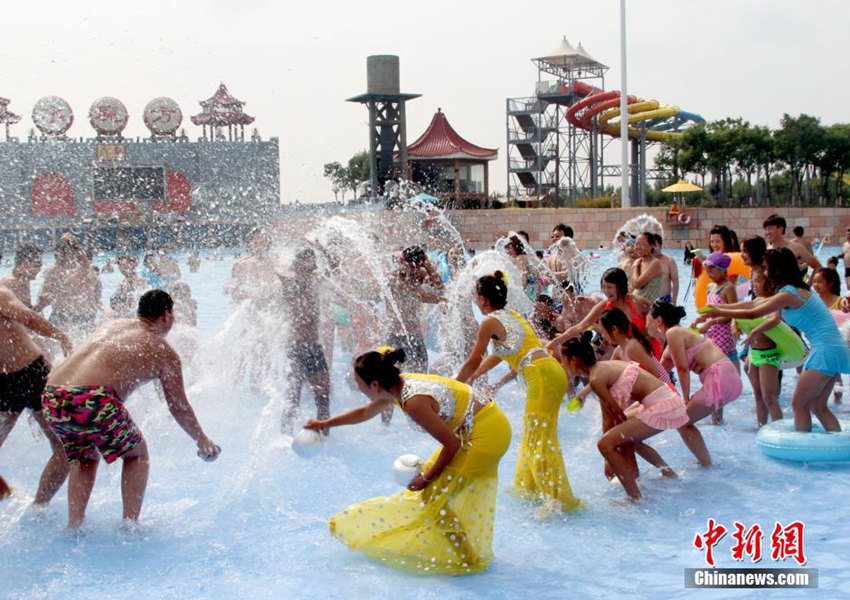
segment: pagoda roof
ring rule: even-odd
[[[244,106],[245,102],[239,100],[230,94],[223,81],[213,96],[206,100],[198,101],[205,108],[212,105],[229,106]]]
[[[469,142],[459,135],[449,123],[439,107],[430,124],[424,133],[414,142],[408,146],[407,151],[409,160],[465,158],[463,159],[493,160],[497,158],[498,150],[478,146]]]
[[[238,100],[229,93],[224,83],[221,83],[215,94],[207,100],[199,101],[203,108],[202,113],[190,117],[192,122],[196,125],[224,126],[233,125],[247,125],[254,122],[255,118],[246,114],[242,110],[245,102]]]

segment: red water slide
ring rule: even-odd
[[[620,102],[620,91],[605,91],[576,81],[572,87],[579,94],[585,94],[584,98],[574,104],[567,110],[566,117],[569,123],[575,126],[588,131],[592,129],[592,117],[606,110],[618,107]],[[626,102],[631,105],[637,100],[635,96],[629,95]]]

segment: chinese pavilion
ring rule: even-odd
[[[489,183],[488,162],[497,159],[498,150],[481,147],[469,142],[459,135],[449,123],[439,107],[429,126],[423,134],[407,148],[410,165],[409,179],[416,183],[426,186],[431,192],[445,200],[449,206],[454,205],[459,207],[475,205],[486,199],[489,193]]]
[[[221,83],[215,94],[209,99],[200,101],[203,111],[199,114],[191,117],[191,121],[196,125],[202,125],[204,138],[217,141],[222,127],[228,128],[228,141],[244,141],[244,126],[252,123],[255,119],[242,111],[245,103],[230,95],[225,85]],[[209,127],[209,139],[207,132]]]
[[[18,122],[22,119],[20,116],[10,112],[6,109],[11,100],[0,97],[0,124],[5,124],[6,140],[9,141],[9,126]]]

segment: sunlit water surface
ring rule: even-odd
[[[230,250],[222,261],[204,260],[200,273],[188,273],[184,255],[179,256],[184,275],[199,303],[200,348],[187,371],[188,395],[207,433],[224,449],[219,461],[207,464],[196,457],[194,445],[176,424],[151,386],[141,389],[126,404],[149,441],[151,474],[139,533],[124,533],[120,528],[120,465],[101,466],[81,536],[65,532],[67,502],[64,488],[45,511],[27,510],[49,452],[47,443],[24,418],[0,450],[0,471],[16,489],[16,495],[0,505],[0,597],[9,599],[74,598],[450,598],[473,597],[512,598],[685,598],[848,597],[850,593],[850,527],[846,518],[850,489],[848,465],[802,465],[767,459],[755,445],[755,412],[748,382],[743,396],[726,409],[727,426],[700,425],[716,467],[700,469],[675,432],[665,432],[650,442],[681,475],[677,480],[659,480],[647,469],[640,482],[646,500],[630,508],[611,505],[624,497],[621,487],[605,480],[596,442],[600,435],[600,416],[594,400],[578,413],[561,412],[559,434],[573,491],[588,504],[584,512],[540,521],[534,518],[534,508],[509,494],[522,420],[524,393],[513,383],[502,390],[497,399],[513,424],[514,440],[501,465],[493,564],[485,574],[467,577],[416,577],[396,572],[346,548],[327,533],[326,519],[353,502],[398,491],[390,470],[394,458],[407,451],[426,456],[436,447],[432,439],[411,429],[399,413],[387,429],[377,419],[361,426],[335,429],[319,455],[309,461],[295,456],[277,424],[283,404],[280,375],[270,374],[261,394],[251,394],[246,383],[234,384],[232,373],[242,323],[223,291],[234,260]],[[703,532],[710,517],[732,530],[735,520],[765,530],[763,567],[797,566],[770,560],[770,533],[775,522],[804,521],[807,566],[820,570],[820,590],[685,590],[683,569],[704,566],[703,554],[692,546],[695,534]],[[336,347],[333,369],[333,413],[361,404],[365,398],[350,390],[344,379],[351,357]],[[731,560],[731,533],[715,549],[719,567],[755,566]],[[605,252],[592,266],[590,289],[598,289],[599,274],[615,260]],[[787,415],[796,373],[786,370],[781,400]],[[117,272],[103,275],[105,301],[120,280]],[[301,405],[304,420],[312,415],[312,399],[306,391]],[[850,419],[850,401],[838,409],[839,418]],[[689,272],[681,268],[682,290],[688,286]],[[693,294],[686,301],[693,315]]]

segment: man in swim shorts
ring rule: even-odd
[[[67,461],[62,446],[43,418],[41,396],[50,368],[41,348],[30,338],[29,331],[60,341],[63,351],[66,355],[71,352],[71,342],[67,335],[37,313],[25,306],[9,288],[0,287],[0,379],[0,448],[25,409],[32,411],[35,420],[44,432],[53,451],[42,473],[35,499],[36,504],[45,504],[49,502],[64,482],[68,473]],[[0,480],[0,498],[9,492],[8,486]]]
[[[122,479],[123,519],[138,521],[148,478],[149,468],[147,445],[123,403],[137,386],[152,380],[160,380],[169,410],[177,422],[196,443],[200,457],[213,461],[221,450],[204,433],[185,395],[180,358],[164,338],[174,325],[173,302],[169,294],[161,290],[151,290],[140,296],[136,319],[119,319],[108,322],[92,334],[77,351],[72,354],[51,373],[42,396],[45,419],[62,444],[71,466],[68,497],[69,529],[81,526],[95,480],[100,454],[109,465],[120,457],[123,461]]]
[[[288,394],[281,420],[282,431],[291,432],[298,407],[303,384],[307,382],[313,394],[317,409],[317,419],[322,420],[329,418],[329,403],[330,381],[327,362],[323,347],[319,344],[320,306],[316,272],[317,266],[314,250],[306,248],[297,253],[291,265],[293,276],[278,275],[283,287],[283,298],[290,328],[290,341],[287,353],[289,360],[289,367],[287,372]]]

